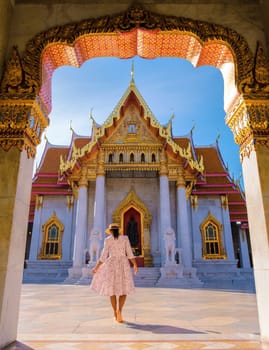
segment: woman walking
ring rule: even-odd
[[[110,236],[105,239],[104,243],[104,247],[99,260],[92,271],[94,275],[91,283],[90,288],[101,295],[109,296],[114,313],[114,318],[119,322],[123,322],[122,317],[122,310],[128,294],[134,292],[135,288],[129,260],[132,262],[135,274],[137,274],[138,270],[137,264],[131,248],[128,236],[120,234],[119,224],[114,223],[109,225],[105,232],[110,235]]]

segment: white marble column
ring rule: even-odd
[[[95,198],[94,211],[94,219],[93,228],[103,233],[104,231],[104,225],[105,211],[104,213],[105,205],[105,179],[104,175],[98,175],[96,178]]]
[[[100,149],[98,156],[98,164],[96,180],[95,196],[94,211],[94,216],[93,229],[96,230],[102,234],[103,234],[104,230],[105,216],[105,175],[104,164],[105,158],[104,151]]]
[[[248,245],[247,238],[246,234],[245,229],[240,228],[239,231],[240,252],[241,263],[243,268],[251,268]]]
[[[261,335],[261,339],[264,341],[269,342],[269,301],[267,292],[269,289],[269,183],[268,179],[269,159],[269,152],[267,146],[260,146],[260,149],[256,151],[252,151],[249,157],[245,157],[242,164],[246,194],[246,199],[249,223],[252,251],[254,270],[257,302]]]
[[[38,196],[37,194],[36,202],[34,219],[33,226],[31,241],[31,246],[29,258],[29,261],[34,261],[38,260],[38,257],[42,243],[42,234],[41,220],[42,208],[43,196]]]
[[[32,185],[31,180],[33,168],[33,158],[28,158],[26,150],[20,152],[17,148],[13,147],[7,152],[0,148],[0,183],[1,187],[0,196],[0,203],[1,207],[0,214],[0,225],[1,229],[0,240],[0,350],[10,343],[16,340],[19,314],[19,310],[23,272],[27,227],[29,212],[29,207]]]
[[[161,165],[159,181],[160,181],[160,219],[159,217],[160,223],[160,243],[161,259],[161,263],[163,266],[165,262],[164,249],[164,235],[165,231],[171,227],[171,213],[170,202],[169,187],[169,183],[167,167],[166,158],[164,152],[163,154],[162,152],[160,161]]]
[[[182,248],[182,260],[184,267],[188,268],[192,268],[192,239],[189,224],[188,212],[186,195],[185,182],[182,174],[179,174],[177,185],[177,225],[178,243],[180,248]]]
[[[222,206],[222,210],[223,230],[223,234],[222,234],[225,252],[228,260],[234,260],[236,265],[234,248],[232,234],[231,226],[230,221],[230,216],[229,212],[228,205],[225,207],[226,206]]]
[[[87,224],[87,193],[88,181],[83,176],[79,182],[77,206],[75,236],[73,256],[73,269],[76,268],[81,269],[85,262],[84,252],[86,248]]]
[[[244,100],[242,96],[236,103],[236,108],[232,109],[232,113],[226,116],[226,122],[233,131],[235,141],[240,145],[240,154],[242,161],[242,165],[247,209],[251,243],[256,292],[258,315],[259,320],[261,341],[269,344],[269,301],[268,297],[269,283],[269,183],[268,179],[269,161],[269,137],[268,126],[269,104],[269,94],[263,93],[259,95],[260,91],[257,90],[254,96],[250,99]]]
[[[163,234],[167,228],[171,227],[171,214],[170,207],[169,186],[169,181],[167,175],[161,175],[160,178],[160,228],[161,234]]]

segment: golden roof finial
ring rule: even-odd
[[[70,120],[70,127],[69,127],[72,132],[74,132],[73,128],[72,127],[72,120]]]
[[[130,86],[134,85],[134,62],[132,59],[131,77],[131,79]]]
[[[90,116],[89,117],[92,122],[94,121],[93,114],[92,116],[93,106],[90,110]]]
[[[218,134],[216,138],[216,142],[217,144],[219,140],[221,135],[220,136],[220,132],[218,130]]]

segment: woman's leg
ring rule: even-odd
[[[117,299],[115,295],[111,296],[110,295],[110,300],[114,313],[114,317],[117,318]]]
[[[119,311],[121,312],[126,300],[127,296],[128,295],[122,295],[120,296],[119,297]]]
[[[117,320],[118,322],[122,322],[122,317],[121,313],[127,297],[126,295],[122,295],[120,296],[119,297],[119,308],[117,314]]]

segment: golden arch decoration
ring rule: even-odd
[[[184,58],[192,62],[194,66],[205,65],[212,65],[218,68],[225,63],[230,62],[235,65],[235,81],[239,89],[244,90],[246,85],[250,86],[253,81],[253,71],[254,57],[245,39],[235,31],[223,26],[187,18],[156,14],[146,10],[141,5],[134,5],[125,12],[112,16],[106,16],[84,20],[80,22],[55,27],[36,35],[33,39],[28,42],[21,58],[16,54],[13,58],[13,68],[16,64],[16,73],[11,81],[4,73],[1,88],[3,94],[16,94],[20,93],[32,95],[38,95],[47,113],[51,111],[51,78],[55,69],[64,65],[79,67],[87,60],[94,57],[111,56],[122,58],[128,58],[138,55],[145,58],[164,57],[177,57]],[[120,46],[124,40],[124,49]],[[95,51],[93,47],[99,47]]]
[[[149,210],[143,202],[137,195],[133,187],[128,194],[122,202],[118,206],[112,214],[113,222],[118,223],[122,227],[124,227],[124,215],[129,209],[134,208],[140,214],[141,222],[141,228],[142,256],[144,256],[145,261],[145,265],[151,265],[150,244],[150,228],[152,216]]]
[[[203,259],[226,259],[227,257],[223,245],[222,235],[223,227],[221,223],[210,213],[201,224],[200,229],[202,237],[202,255]]]
[[[52,216],[48,219],[46,223],[42,225],[42,231],[43,237],[42,242],[42,246],[39,254],[38,259],[59,260],[62,258],[62,238],[64,229],[64,225],[60,221],[55,212],[53,212]]]

